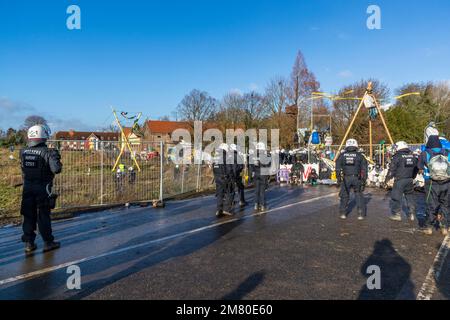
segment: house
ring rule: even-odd
[[[188,122],[168,121],[148,120],[145,125],[145,140],[149,142],[160,142],[169,143],[173,142],[172,137],[172,133],[177,129],[184,129],[191,130],[191,126]]]
[[[124,135],[127,137],[128,141],[130,144],[130,146],[137,146],[141,145],[142,141],[142,137],[141,137],[137,135],[132,130],[132,128],[124,127],[126,128],[123,128]],[[123,144],[125,141],[124,137],[122,135],[121,140]]]
[[[60,147],[63,149],[78,150],[98,150],[100,147],[100,142],[113,143],[118,143],[120,134],[116,132],[100,132],[78,131],[71,130],[69,131],[58,131],[54,136],[54,140],[60,143]]]

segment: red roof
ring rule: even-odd
[[[189,123],[187,122],[166,121],[148,120],[146,124],[148,129],[149,129],[150,133],[156,133],[167,134],[171,133],[177,129],[189,129],[190,127]]]
[[[130,136],[132,132],[132,129],[127,127],[125,127],[124,126],[123,131],[126,137]]]

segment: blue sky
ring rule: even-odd
[[[139,0],[117,1],[95,0],[50,1],[0,0],[0,129],[20,125],[27,114],[40,113],[47,117],[56,129],[93,129],[107,126],[111,121],[110,106],[114,104],[119,110],[142,111],[150,118],[170,115],[184,95],[194,88],[205,90],[218,99],[231,90],[248,91],[252,89],[263,91],[266,84],[273,76],[289,76],[297,50],[302,50],[308,65],[318,78],[324,91],[336,91],[342,86],[364,78],[374,77],[383,81],[393,89],[407,82],[435,80],[450,80],[450,0],[419,0],[299,0],[285,1],[253,0],[143,1]],[[82,29],[70,31],[66,27],[66,9],[71,3],[81,7]],[[370,30],[366,28],[367,7],[372,4],[379,5],[382,11],[382,30]]]

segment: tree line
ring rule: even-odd
[[[285,148],[297,147],[296,128],[314,128],[323,132],[331,132],[334,143],[340,143],[360,103],[357,99],[364,95],[368,82],[372,80],[374,92],[381,105],[385,107],[383,112],[394,140],[404,140],[410,143],[421,143],[423,139],[423,131],[430,121],[434,121],[442,133],[449,137],[450,131],[450,82],[440,82],[408,83],[396,89],[392,93],[398,96],[415,91],[419,94],[398,99],[392,104],[390,103],[391,91],[389,87],[377,79],[368,78],[345,85],[332,95],[343,99],[312,98],[313,93],[321,91],[320,83],[315,75],[308,67],[301,50],[296,57],[289,77],[279,76],[270,79],[262,92],[253,91],[241,93],[235,92],[226,93],[220,100],[215,98],[205,91],[196,89],[187,94],[178,105],[175,112],[175,118],[193,124],[194,120],[207,122],[222,130],[229,129],[280,129],[280,145]],[[23,126],[19,129],[0,130],[0,146],[4,146],[24,144],[26,140],[26,129],[36,123],[46,123],[42,117],[30,116],[25,121]],[[363,144],[369,143],[368,122],[368,112],[361,112],[355,122],[351,135]],[[388,139],[380,121],[374,121],[373,126],[374,144]],[[311,124],[311,109],[313,114],[313,121]],[[170,120],[167,116],[160,120]]]
[[[430,121],[434,121],[443,134],[450,135],[450,87],[448,82],[409,83],[391,92],[398,96],[415,91],[419,94],[405,97],[390,103],[391,91],[389,87],[377,79],[369,78],[345,85],[331,96],[340,96],[340,99],[312,98],[314,92],[321,92],[320,84],[313,72],[308,68],[303,55],[299,50],[289,77],[278,76],[271,79],[262,93],[253,91],[243,93],[231,92],[224,95],[221,99],[216,99],[203,90],[194,89],[182,99],[176,110],[176,119],[192,123],[198,121],[210,122],[220,129],[227,129],[274,128],[280,130],[280,144],[286,148],[297,147],[296,134],[297,128],[312,128],[322,131],[331,131],[334,142],[337,143],[341,141],[360,103],[356,98],[362,98],[370,80],[373,84],[374,93],[383,109],[387,124],[395,141],[404,140],[410,143],[422,143],[424,130]],[[369,143],[368,112],[361,112],[356,119],[351,135],[363,144]],[[373,143],[389,141],[380,121],[373,121]],[[311,109],[313,113],[313,121],[311,125]]]
[[[37,115],[33,115],[26,117],[23,124],[19,129],[9,128],[6,131],[1,129],[0,130],[0,147],[8,147],[18,145],[22,145],[26,144],[27,140],[27,132],[28,128],[34,125],[40,124],[47,125],[47,121],[43,117]]]

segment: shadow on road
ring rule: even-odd
[[[265,272],[260,271],[255,273],[251,275],[234,290],[228,294],[222,297],[221,300],[239,300],[243,299],[246,295],[250,293],[260,285],[263,281],[265,276]]]
[[[83,299],[100,290],[119,281],[143,270],[177,257],[187,256],[212,244],[223,237],[241,224],[244,220],[238,220],[224,225],[187,236],[179,239],[175,239],[166,243],[153,245],[123,252],[110,257],[89,262],[84,265],[80,265],[82,271],[83,279],[90,278],[94,280],[82,283],[82,288],[80,291],[70,292],[65,289],[66,280],[66,276],[63,269],[59,274],[49,273],[43,276],[25,281],[4,289],[1,292],[0,299],[6,298],[11,299],[49,299],[56,298]],[[141,243],[146,242],[149,236],[149,234],[141,237],[135,238],[110,250],[112,251]],[[188,297],[178,297],[187,299]],[[107,274],[104,270],[108,270]]]
[[[440,278],[437,284],[438,289],[441,294],[441,298],[445,299],[450,300],[450,253],[448,254],[447,255],[446,260],[443,265],[442,270],[440,274]]]
[[[367,280],[373,274],[366,272],[370,266],[377,266],[380,268],[381,284],[381,289],[376,289],[370,290],[366,284],[364,284],[359,293],[358,300],[390,300],[401,299],[403,300],[416,298],[414,291],[414,285],[411,280],[411,265],[396,252],[391,241],[387,239],[384,239],[375,243],[373,252],[361,267],[360,272]]]

